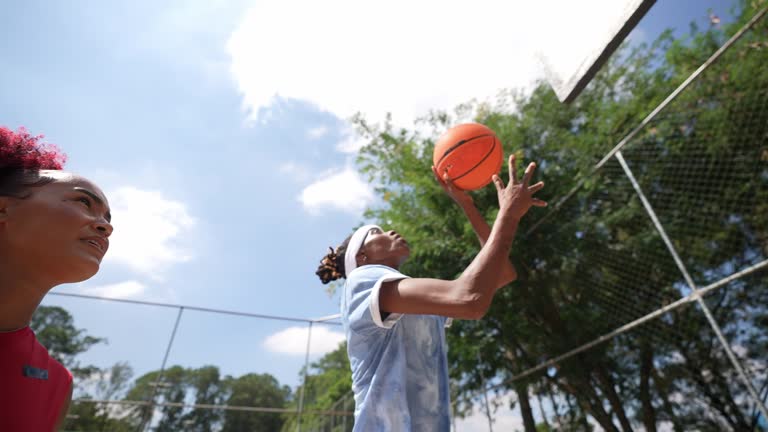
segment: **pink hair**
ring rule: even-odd
[[[55,145],[42,142],[43,135],[32,136],[24,127],[19,127],[16,132],[6,127],[0,126],[0,169],[21,169],[44,170],[62,170],[66,160],[66,155]]]

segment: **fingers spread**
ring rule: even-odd
[[[535,170],[536,166],[535,162],[531,162],[527,167],[524,174],[522,182],[526,186],[529,184]]]
[[[515,161],[515,155],[511,154],[509,158],[509,165],[510,181],[509,179],[510,184],[516,184],[517,182],[517,173]]]
[[[529,187],[528,190],[530,193],[534,193],[540,190],[544,187],[544,182],[541,181]]]
[[[504,184],[502,180],[499,176],[494,174],[492,177],[492,180],[498,192],[500,192],[504,190]]]

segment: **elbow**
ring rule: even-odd
[[[473,320],[480,320],[486,315],[490,307],[492,297],[486,294],[471,294],[464,297],[461,303],[462,304],[462,308],[460,319]]]

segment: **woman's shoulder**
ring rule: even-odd
[[[347,283],[357,283],[361,281],[371,280],[376,281],[381,277],[387,275],[401,275],[407,277],[396,269],[385,265],[377,264],[367,264],[354,269],[347,278]]]

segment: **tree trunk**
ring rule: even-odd
[[[536,426],[528,395],[528,386],[520,380],[516,380],[512,383],[517,393],[524,424],[525,432],[536,432]],[[519,356],[514,348],[505,349],[505,357],[512,362],[512,370],[516,370],[517,368]]]
[[[616,392],[613,380],[602,365],[598,365],[595,369],[596,375],[606,397],[619,420],[619,422],[624,432],[633,432],[632,428],[620,399]]]
[[[514,384],[520,405],[520,409],[522,414],[525,432],[536,432],[536,425],[529,399],[528,392],[528,386],[520,380],[516,380]]]
[[[692,360],[692,355],[682,346],[678,348],[685,361],[684,365],[699,389],[708,399],[711,407],[718,411],[729,425],[735,430],[746,430],[749,426],[744,420],[742,415],[738,407],[733,399],[733,395],[727,389],[727,385],[723,385],[718,382],[718,378],[724,379],[719,372],[717,363],[707,369],[712,382],[708,382],[704,375],[705,371],[703,366]],[[725,387],[727,391],[713,391],[713,388],[721,388]]]
[[[572,381],[558,382],[558,385],[565,391],[573,395],[584,413],[591,415],[606,432],[618,432],[610,417],[602,405],[601,399],[594,391],[590,383],[581,381],[578,377],[569,377]]]
[[[669,391],[665,381],[653,367],[650,372],[662,401],[662,406],[665,412],[673,424],[674,432],[684,432],[684,429],[680,423],[669,400]]]
[[[640,372],[639,395],[641,403],[641,409],[643,424],[647,432],[656,432],[656,416],[652,401],[650,386],[650,377],[653,366],[653,352],[650,346],[647,342],[643,342],[641,346],[640,357]]]
[[[548,431],[550,431],[551,427],[547,419],[546,413],[543,407],[542,398],[541,399],[541,394],[537,392],[536,394],[537,402],[538,400],[538,405],[542,419],[543,423]],[[543,384],[546,385],[548,384]]]

